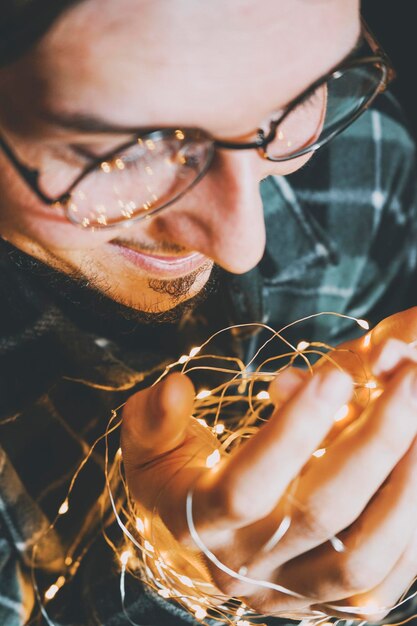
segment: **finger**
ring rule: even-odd
[[[257,519],[261,519],[271,512],[289,484],[305,464],[333,424],[334,413],[347,402],[352,392],[352,382],[349,376],[335,369],[323,368],[283,407],[274,413],[268,422],[259,430],[257,434],[245,443],[210,475],[203,489],[204,501],[197,511],[201,519],[211,520],[215,524],[239,527]]]
[[[266,554],[262,551],[262,541],[265,545],[278,526],[283,507],[276,510],[269,520],[263,520],[262,529],[247,529],[245,538],[253,547],[256,558],[252,566],[256,568],[273,568],[323,543],[354,522],[406,452],[417,433],[416,409],[417,405],[417,369],[413,366],[398,372],[382,395],[366,410],[361,419],[344,432],[325,452],[324,456],[312,459],[305,470],[294,493],[288,501],[291,518],[291,525],[274,549]]]
[[[369,365],[370,369],[375,376],[380,376],[389,374],[394,370],[406,362],[417,363],[417,350],[413,347],[406,343],[397,339],[388,339],[387,341],[379,345],[373,352],[370,358]]]
[[[416,441],[392,473],[384,488],[379,491],[360,518],[348,529],[339,535],[345,547],[345,552],[336,552],[328,543],[282,566],[279,573],[279,579],[281,584],[321,603],[326,603],[359,594],[375,588],[387,578],[394,569],[399,558],[413,538],[417,521],[417,492],[415,488],[417,480],[417,444]]]
[[[417,575],[417,530],[394,568],[386,578],[378,585],[370,591],[363,594],[356,595],[346,600],[340,601],[340,609],[342,612],[344,606],[356,608],[358,617],[374,622],[381,620],[386,617],[387,613],[394,608],[399,608],[405,613],[410,614],[411,607],[416,605],[417,600],[415,594],[417,592],[410,589]]]
[[[269,387],[269,392],[271,400],[276,406],[280,406],[289,400],[301,387],[311,376],[309,372],[295,367],[290,367],[277,374],[276,378],[271,383]]]
[[[123,417],[121,437],[124,463],[133,467],[138,467],[149,462],[154,458],[164,454],[175,448],[184,441],[186,430],[192,413],[194,400],[194,388],[189,378],[178,373],[173,373],[165,378],[157,385],[134,394],[126,403],[123,410]]]
[[[395,314],[385,319],[381,322],[372,330],[371,337],[371,346],[375,347],[385,342],[388,337],[395,338],[403,341],[406,343],[414,342],[417,338],[417,307],[414,307]]]

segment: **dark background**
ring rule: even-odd
[[[371,30],[389,56],[397,72],[397,78],[390,88],[401,103],[406,113],[410,126],[415,138],[417,138],[417,90],[416,86],[417,78],[417,19],[413,17],[417,11],[417,0],[362,0],[362,12]]]

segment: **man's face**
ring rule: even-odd
[[[20,61],[0,71],[0,128],[22,161],[30,167],[55,171],[56,193],[63,192],[86,165],[79,155],[80,149],[99,156],[130,138],[121,129],[118,134],[101,132],[101,126],[126,128],[167,127],[201,127],[217,138],[238,141],[252,140],[254,132],[316,79],[337,64],[355,44],[359,33],[359,0],[214,0],[209,3],[199,0],[85,0],[63,15],[38,45]],[[261,158],[256,151],[218,151],[207,176],[177,203],[147,221],[94,233],[70,224],[62,212],[42,204],[20,178],[4,155],[0,153],[0,234],[23,251],[68,274],[86,279],[90,285],[123,304],[149,313],[166,311],[197,294],[208,280],[214,263],[235,274],[250,270],[260,259],[264,251],[265,234],[259,182],[268,175],[285,175],[304,165],[307,156],[276,165]]]

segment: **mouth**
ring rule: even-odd
[[[191,273],[201,269],[205,266],[211,267],[212,263],[208,257],[198,252],[191,252],[187,254],[177,255],[154,254],[112,241],[114,242],[109,242],[116,250],[119,254],[131,264],[140,269],[148,275],[163,280],[172,280],[183,277]]]

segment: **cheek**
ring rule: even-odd
[[[0,198],[0,236],[21,248],[23,241],[34,243],[47,250],[84,250],[96,248],[117,236],[117,232],[109,231],[92,232],[77,227],[70,223],[64,215],[62,209],[56,209],[41,203],[15,172],[1,159],[0,164],[0,188],[2,192]]]

